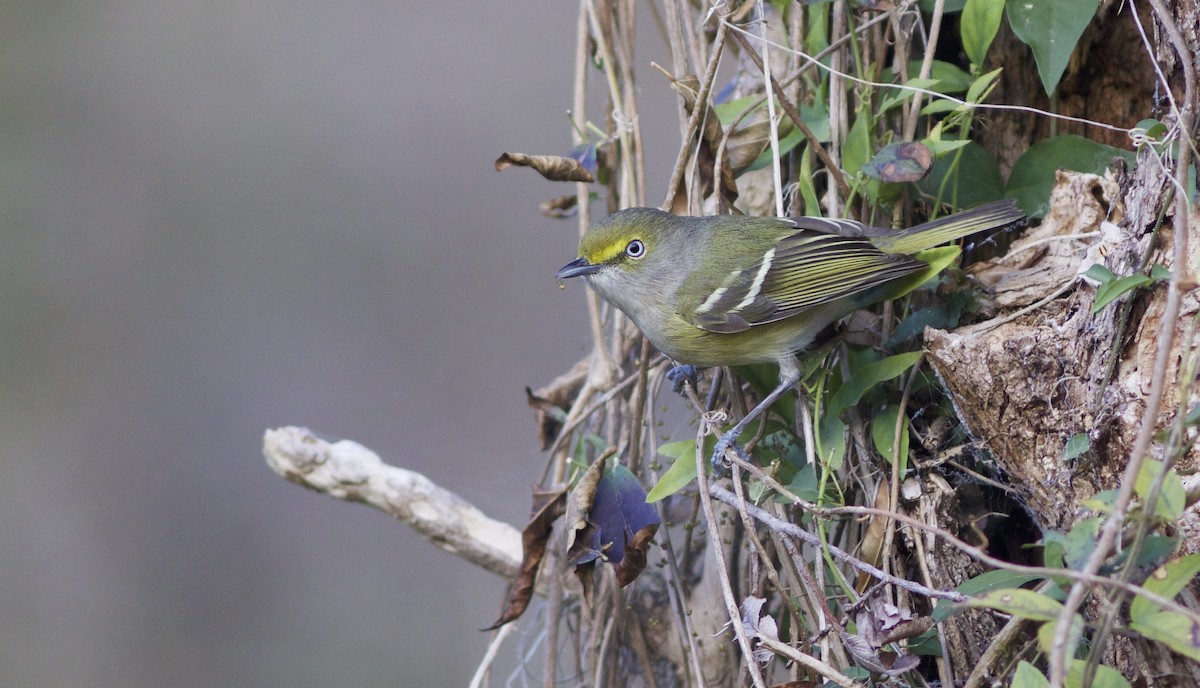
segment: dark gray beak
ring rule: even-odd
[[[581,257],[566,265],[557,272],[556,279],[562,280],[563,279],[594,274],[600,270],[601,266],[591,264],[584,258]]]

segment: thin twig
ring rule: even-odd
[[[776,653],[800,664],[818,673],[843,688],[866,688],[865,684],[850,680],[831,666],[778,640],[765,636],[759,636],[759,642],[765,647]]]
[[[723,50],[727,24],[722,21],[718,26],[717,34],[714,40],[713,52],[698,90],[693,111],[688,120],[680,150],[668,184],[666,197],[661,207],[666,210],[672,207],[689,155],[692,143],[698,130],[700,119],[707,111],[706,104],[713,83]]]
[[[756,688],[766,688],[766,684],[755,658],[742,621],[739,605],[732,589],[728,568],[724,556],[720,533],[718,528],[719,524],[710,496],[707,475],[707,458],[704,446],[704,438],[708,433],[708,423],[702,421],[697,433],[695,458],[701,505],[708,525],[707,529],[720,583],[731,625],[743,655],[743,661],[749,671]],[[731,497],[733,501],[727,503],[736,508],[737,497],[713,484],[712,490],[720,489]]]
[[[873,577],[926,597],[944,599],[959,602],[966,601],[967,597],[958,592],[933,589],[887,573],[867,563],[831,544],[824,544],[834,557]],[[822,543],[818,537],[793,524],[777,518],[762,508],[747,504],[746,511],[755,518],[769,527],[796,538],[812,546],[821,547]],[[707,488],[707,493],[718,500],[731,506],[737,506],[737,496],[725,488],[714,484]]]

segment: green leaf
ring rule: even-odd
[[[1097,665],[1092,681],[1087,687],[1083,686],[1083,679],[1086,662],[1082,660],[1072,660],[1064,684],[1068,688],[1131,688],[1130,684],[1121,673],[1106,665]]]
[[[966,92],[965,100],[970,103],[980,103],[986,94],[990,92],[991,87],[1003,70],[1002,68],[997,68],[976,78]]]
[[[875,413],[871,420],[871,433],[874,444],[878,452],[890,463],[894,462],[895,458],[892,454],[895,438],[896,425],[899,407],[894,405]],[[900,442],[901,470],[904,471],[909,447],[909,436],[908,423],[903,422],[900,429]]]
[[[1032,49],[1045,92],[1049,95],[1054,91],[1084,30],[1092,19],[1099,4],[1099,0],[1058,0],[1046,1],[1012,0],[1006,4],[1009,22],[1015,34]]]
[[[916,95],[918,89],[936,91],[934,87],[939,83],[937,79],[910,78],[906,84],[907,88],[900,87],[888,89],[884,92],[890,91],[880,102],[877,112],[884,113],[892,108],[909,101]],[[950,105],[957,106],[957,102]]]
[[[1076,650],[1083,635],[1084,625],[1082,615],[1077,613],[1072,618],[1071,627],[1068,633],[1067,648],[1067,657],[1074,656]],[[1039,649],[1046,654],[1050,654],[1052,650],[1054,633],[1057,628],[1057,621],[1050,621],[1040,625],[1037,632]]]
[[[899,345],[922,334],[927,326],[939,329],[947,329],[957,326],[958,315],[953,314],[941,305],[935,305],[916,310],[902,320],[896,327],[885,345],[890,348]]]
[[[970,74],[951,63],[939,60],[932,60],[929,78],[937,80],[937,84],[929,89],[933,91],[946,94],[963,93],[968,89],[973,79]],[[920,74],[921,61],[911,61],[909,65],[909,73],[915,76]]]
[[[1097,263],[1090,266],[1084,274],[1085,276],[1098,282],[1102,285],[1110,282],[1116,279],[1115,274],[1102,264]]]
[[[936,628],[932,628],[909,640],[906,646],[906,650],[914,655],[923,656],[942,657],[943,653]]]
[[[907,66],[910,77],[909,83],[915,86],[943,94],[953,94],[966,92],[973,81],[973,77],[965,71],[951,63],[933,59],[928,79],[919,79],[922,61],[910,61]],[[889,68],[882,71],[880,81],[887,83],[897,81],[894,72]]]
[[[1150,535],[1145,537],[1136,564],[1140,568],[1147,569],[1164,561],[1177,552],[1181,541],[1177,537],[1162,535]],[[1118,563],[1124,561],[1124,556],[1118,558]]]
[[[1090,449],[1090,440],[1087,433],[1078,433],[1070,437],[1065,444],[1063,456],[1063,461],[1072,461]]]
[[[973,596],[992,590],[1014,588],[1035,580],[1040,580],[1041,576],[1013,572],[1001,569],[996,569],[979,575],[965,581],[954,589],[964,595]],[[931,616],[935,622],[940,622],[951,615],[958,608],[954,604],[939,600]]]
[[[815,214],[820,212],[821,208],[817,195],[813,166],[815,155],[807,145],[800,155],[800,170],[797,179],[797,184],[804,203],[804,213],[809,214]]]
[[[1085,507],[1099,513],[1108,513],[1111,511],[1117,495],[1117,490],[1105,490],[1093,494],[1091,497],[1081,500],[1080,504]]]
[[[1050,192],[1055,182],[1056,171],[1060,168],[1102,175],[1114,156],[1124,157],[1132,168],[1136,161],[1133,153],[1102,144],[1074,135],[1061,135],[1040,141],[1032,146],[1017,160],[1009,177],[1007,195],[1017,200],[1022,209],[1028,215],[1039,218],[1043,216],[1047,207]]]
[[[843,166],[848,176],[855,176],[871,157],[870,122],[872,117],[860,111],[851,128],[843,145]]]
[[[945,98],[933,99],[921,108],[920,114],[924,116],[953,111],[965,107],[959,103]]]
[[[969,607],[995,609],[1022,618],[1038,621],[1055,621],[1063,608],[1060,603],[1042,594],[1029,590],[1012,588],[995,590],[966,601]]]
[[[779,154],[781,157],[788,153],[800,143],[806,140],[804,134],[798,129],[794,129],[784,137],[779,139]],[[774,153],[769,146],[742,172],[747,172],[765,168],[772,164]]]
[[[846,447],[846,430],[845,425],[839,418],[840,411],[825,410],[818,424],[818,455],[825,466],[830,470],[837,470],[843,465]]]
[[[1164,137],[1169,131],[1165,124],[1153,118],[1140,120],[1135,126],[1135,129],[1139,129],[1143,131],[1145,136],[1156,141],[1162,141]]]
[[[963,47],[968,56],[975,65],[982,65],[987,52],[998,30],[1004,10],[1005,0],[966,0],[960,20],[960,31]]]
[[[1177,473],[1172,468],[1165,478],[1157,504],[1154,508],[1154,513],[1158,516],[1167,520],[1175,520],[1181,515],[1185,507],[1186,495],[1182,482]],[[1144,500],[1156,479],[1163,469],[1162,462],[1152,459],[1146,459],[1140,470],[1135,483],[1135,493]]]
[[[863,395],[869,390],[882,382],[896,378],[914,365],[921,356],[921,352],[910,352],[891,356],[862,366],[852,371],[851,375],[833,395],[827,405],[826,414],[839,414],[843,410],[857,404]]]
[[[1171,271],[1162,264],[1156,263],[1151,267],[1150,274],[1151,279],[1161,282],[1165,282],[1171,280]]]
[[[1022,660],[1019,663],[1013,677],[1011,688],[1049,688],[1049,681],[1041,672],[1028,662]]]
[[[1153,614],[1149,614],[1131,622],[1130,628],[1152,641],[1160,642],[1179,653],[1192,659],[1200,661],[1200,628],[1184,615],[1172,611],[1162,611]]]
[[[673,442],[662,445],[658,448],[658,454],[674,459],[670,467],[661,475],[658,481],[647,495],[646,501],[651,503],[660,500],[677,492],[692,482],[696,478],[695,439]]]
[[[969,145],[971,142],[967,140],[958,140],[954,139],[938,140],[927,139],[923,141],[934,154],[939,159],[946,157],[949,153],[952,153]]]
[[[1109,303],[1126,293],[1135,289],[1152,283],[1151,278],[1140,273],[1119,278],[1101,285],[1096,291],[1095,298],[1091,311],[1095,315]]]
[[[755,102],[760,99],[759,96],[746,96],[714,105],[713,110],[716,114],[720,123],[723,127],[727,127]],[[765,108],[765,101],[757,107]]]
[[[1054,531],[1048,531],[1043,534],[1042,544],[1043,556],[1043,565],[1047,567],[1058,568],[1063,568],[1066,566],[1065,561],[1065,535]]]
[[[1168,563],[1155,570],[1142,585],[1148,590],[1169,599],[1175,597],[1200,571],[1200,554],[1190,554]],[[1151,615],[1162,610],[1160,606],[1138,595],[1130,603],[1130,617],[1133,622],[1146,619]]]
[[[1094,550],[1097,542],[1102,520],[1099,516],[1079,520],[1071,529],[1064,539],[1064,555],[1066,563],[1069,568],[1077,570],[1081,569]]]
[[[812,503],[820,501],[820,488],[818,479],[812,467],[805,466],[797,470],[791,481],[786,486],[788,490],[800,498]],[[788,498],[779,497],[777,501],[784,501]]]
[[[946,156],[938,158],[928,176],[916,184],[922,191],[956,207],[967,208],[1003,198],[1005,193],[1005,185],[998,166],[994,159],[978,144],[968,141],[957,156]]]
[[[965,595],[974,596],[985,592],[1007,588],[1016,588],[1029,582],[1043,579],[1038,575],[1021,573],[1000,569],[996,569],[979,575],[965,581],[954,589]]]

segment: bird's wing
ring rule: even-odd
[[[754,326],[775,322],[798,314],[808,309],[859,293],[921,269],[927,265],[906,255],[885,253],[865,239],[851,238],[815,229],[802,229],[781,239],[757,261],[747,267],[734,270],[696,306],[681,314],[686,320],[705,330],[725,333],[742,331]]]

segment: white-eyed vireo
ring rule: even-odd
[[[903,230],[876,229],[855,221],[807,217],[785,218],[737,216],[682,217],[646,207],[618,211],[589,229],[579,241],[579,258],[558,270],[557,279],[580,276],[606,300],[626,314],[657,349],[678,363],[704,367],[776,361],[783,381],[792,381],[798,374],[796,356],[824,327],[857,309],[904,294],[933,275],[921,273],[930,266],[911,254],[978,232],[998,228],[1018,221],[1025,217],[1011,200],[993,202]]]
[[[780,367],[780,385],[718,441],[712,460],[719,463],[742,431],[800,378],[797,355],[824,327],[857,309],[904,294],[933,276],[933,267],[912,254],[973,234],[1018,222],[1024,217],[1013,201],[1007,200],[990,203],[903,230],[876,229],[854,221],[811,217],[783,218],[736,216],[683,217],[644,207],[617,212],[590,228],[580,240],[579,258],[558,270],[557,279],[582,276],[603,298],[626,314],[657,349],[678,363],[704,367],[776,361]]]

